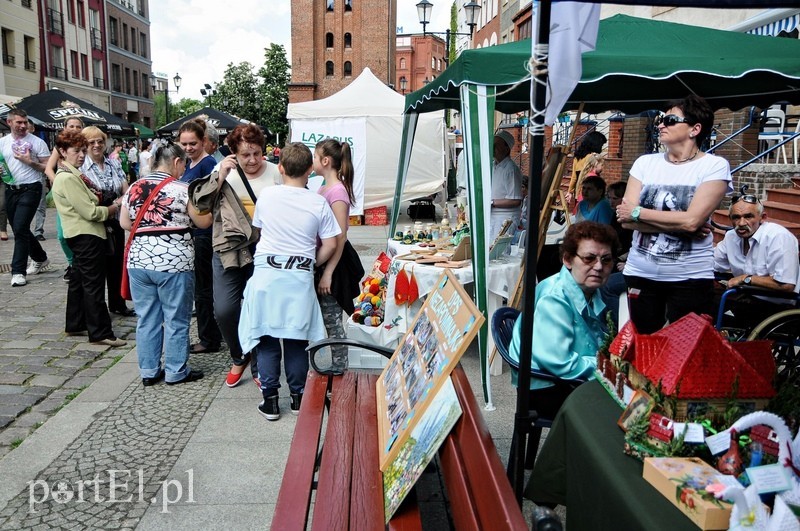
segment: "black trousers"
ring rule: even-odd
[[[17,185],[6,185],[5,200],[7,217],[14,234],[14,249],[12,261],[12,274],[21,274],[25,276],[29,257],[36,262],[43,262],[48,258],[40,243],[33,235],[30,228],[40,202],[42,193],[42,182],[29,184]]]
[[[115,338],[111,325],[111,321],[105,299],[105,264],[107,241],[95,235],[79,235],[66,240],[74,255],[72,269],[68,290],[65,332],[77,332],[88,331],[89,341],[93,342],[102,340]]]
[[[213,251],[211,234],[199,234],[195,233],[194,238],[195,249],[194,262],[195,285],[194,294],[199,340],[200,344],[205,348],[214,350],[218,349],[222,341],[222,335],[214,316],[214,303],[212,261]]]
[[[105,271],[108,294],[108,308],[112,310],[123,310],[127,309],[126,301],[122,297],[120,293],[125,242],[125,232],[116,219],[108,219],[105,223],[107,230],[107,237],[113,240],[113,253],[106,256],[106,266]]]
[[[650,334],[659,330],[668,322],[673,323],[682,317],[693,312],[699,314],[715,315],[713,300],[714,288],[714,279],[696,279],[670,282],[653,280],[640,277],[625,275],[624,279],[628,289],[628,300],[630,317],[639,333]]]

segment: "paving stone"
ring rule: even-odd
[[[64,358],[52,360],[49,364],[49,366],[54,367],[66,367],[81,368],[87,364],[87,360],[79,357],[67,357],[69,358]]]
[[[72,350],[60,346],[57,348],[53,347],[53,343],[49,343],[44,345],[40,351],[45,353],[52,359],[57,358],[64,358],[70,356]]]
[[[71,378],[63,384],[63,387],[69,389],[82,389],[92,384],[97,378],[93,376],[76,376]]]
[[[52,392],[52,388],[47,387],[43,386],[27,386],[23,392],[25,395],[36,396],[42,398],[46,396]]]
[[[104,352],[111,347],[102,344],[96,345],[87,342],[83,342],[76,346],[76,351]]]
[[[22,392],[15,394],[0,395],[0,406],[7,405],[21,405],[27,408],[40,401],[41,398],[34,395],[27,395]]]
[[[12,340],[5,343],[5,349],[13,349],[34,350],[39,349],[42,345],[42,341],[30,339],[26,340]]]
[[[23,387],[20,383],[20,385],[0,385],[0,395],[16,394],[24,391]]]
[[[50,387],[59,387],[63,385],[69,379],[69,375],[53,374],[41,374],[36,376],[30,381],[31,385]]]
[[[4,387],[7,385],[15,386],[16,385],[21,385],[34,375],[28,373],[22,372],[0,372],[0,387]],[[0,395],[4,392],[0,390]]]
[[[44,413],[29,412],[22,415],[15,420],[15,426],[23,428],[31,428],[42,424],[51,417],[51,415]]]
[[[12,427],[6,429],[0,433],[0,445],[10,445],[14,442],[23,439],[29,435],[31,429],[25,428],[20,428]]]
[[[29,365],[25,362],[26,364],[22,365],[18,365],[17,372],[24,373],[30,373],[34,375],[53,375],[62,373],[65,370],[62,368],[45,366],[43,365],[37,366],[33,366]]]

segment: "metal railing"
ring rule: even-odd
[[[32,9],[32,0],[22,0],[21,3],[22,7],[29,8],[27,9]]]
[[[25,60],[25,69],[31,71],[35,71],[36,69],[36,62],[28,60]]]
[[[67,80],[67,71],[64,67],[52,66],[51,69],[51,76],[58,79]]]
[[[50,32],[63,36],[64,33],[63,28],[63,14],[60,12],[51,8],[47,8],[47,12],[48,28]]]
[[[93,77],[93,84],[95,88],[105,88],[104,78]]]
[[[15,66],[15,58],[13,55],[7,54],[2,54],[2,61],[4,65],[11,66]]]

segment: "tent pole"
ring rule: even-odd
[[[524,482],[524,469],[526,442],[531,430],[533,417],[529,411],[529,394],[532,341],[539,230],[528,230],[525,251],[524,285],[522,311],[522,330],[520,352],[520,366],[518,380],[518,391],[512,447],[508,468],[512,475],[510,479],[518,501],[521,507]],[[547,49],[549,45],[550,34],[551,2],[548,0],[534,2],[533,7],[536,19],[533,57],[541,66],[532,72],[533,78],[531,84],[531,100],[533,104],[531,115],[533,124],[530,144],[528,201],[530,212],[537,213],[536,209],[541,203],[541,183],[544,157],[544,125],[546,104],[547,70]],[[530,220],[539,219],[537,215],[529,213]]]

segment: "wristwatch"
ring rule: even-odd
[[[752,277],[752,275],[748,275],[744,278],[743,283],[746,285],[751,285]]]
[[[632,221],[638,223],[639,221],[640,214],[642,209],[641,206],[637,206],[631,210],[631,217]]]

